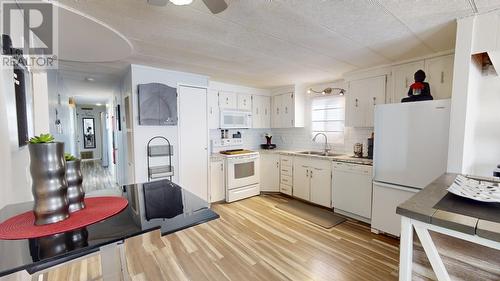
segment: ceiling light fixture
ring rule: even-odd
[[[194,1],[192,0],[168,0],[175,5],[180,5],[178,6],[184,5],[188,5],[192,3]]]
[[[327,87],[329,88],[326,88],[322,91],[316,91],[310,87],[307,92],[309,94],[313,94],[332,95],[339,95],[341,96],[345,95],[346,90],[342,88],[331,87]],[[334,90],[338,90],[339,91],[337,94],[333,93]]]

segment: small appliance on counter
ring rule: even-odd
[[[272,144],[272,136],[266,134],[265,139],[266,137],[266,144],[261,144],[261,148],[264,149],[274,149],[276,148],[276,144]]]
[[[363,156],[363,144],[361,143],[356,143],[355,145],[354,143],[354,147],[353,152],[354,152],[354,156],[358,158],[362,158]]]
[[[373,155],[374,141],[374,134],[372,131],[371,137],[367,139],[367,158],[369,159],[373,159]]]

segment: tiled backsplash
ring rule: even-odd
[[[302,149],[319,150],[323,149],[322,139],[320,139],[319,143],[312,142],[312,136],[310,132],[307,128],[290,128],[286,129],[255,129],[233,130],[229,130],[229,135],[231,136],[239,131],[242,135],[243,143],[243,147],[250,149],[259,149],[261,144],[265,143],[264,135],[267,133],[271,133],[273,143],[277,145],[279,149]],[[352,154],[354,144],[359,142],[363,144],[365,156],[367,152],[367,140],[371,135],[373,128],[354,128],[346,127],[345,130],[344,140],[345,140],[343,145],[337,144],[332,146],[334,153],[341,153]],[[221,138],[221,130],[215,129],[217,130],[210,130],[210,140]]]

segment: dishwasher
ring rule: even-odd
[[[335,211],[339,213],[362,221],[369,222],[371,218],[372,200],[372,180],[373,170],[372,166],[366,165],[338,162],[334,162],[332,176],[333,174],[333,185],[332,200]]]

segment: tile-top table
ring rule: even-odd
[[[177,185],[165,180],[142,184],[135,184],[124,186],[120,195],[129,201],[128,207],[120,213],[108,219],[81,229],[40,238],[17,240],[0,240],[0,280],[32,280],[33,276],[44,272],[64,263],[99,253],[101,257],[102,276],[104,280],[124,280],[128,279],[123,243],[126,239],[149,232],[157,231],[163,235],[171,233],[218,218],[219,216],[209,208],[209,203]],[[0,210],[0,223],[17,214],[32,210],[33,202],[9,205]],[[158,198],[149,199],[144,191],[146,185],[155,183],[155,188],[161,192],[153,194]],[[155,217],[148,219],[147,211]],[[160,191],[164,185],[165,192]]]
[[[457,174],[449,174],[444,174],[408,200],[397,207],[396,213],[401,215],[402,224],[401,229],[400,269],[399,280],[411,280],[412,276],[413,234],[413,229],[415,229],[438,280],[451,280],[440,257],[428,231],[430,230],[499,250],[500,250],[500,223],[485,220],[478,218],[443,210],[435,209],[435,205],[448,194],[447,188],[452,184]]]

